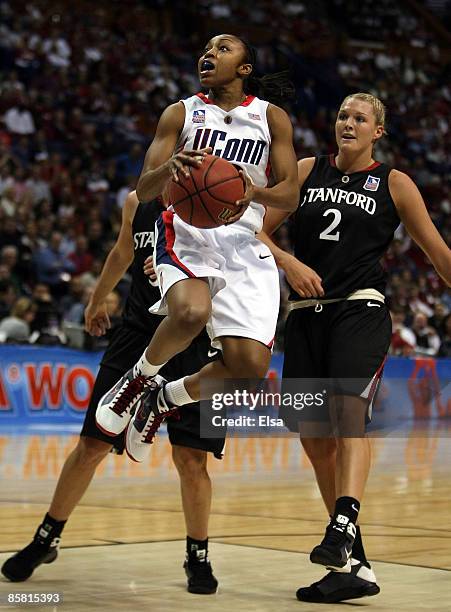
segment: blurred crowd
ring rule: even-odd
[[[55,0],[0,0],[0,342],[73,343],[74,330],[82,324],[84,309],[105,258],[118,234],[124,198],[136,185],[147,146],[151,140],[161,111],[171,102],[198,91],[196,61],[200,50],[211,34],[230,29],[230,23],[245,23],[245,32],[258,48],[260,73],[290,66],[298,97],[288,109],[294,125],[298,157],[334,152],[333,125],[339,100],[352,91],[369,91],[381,97],[388,107],[388,135],[379,146],[376,157],[411,175],[424,195],[431,216],[447,242],[451,243],[451,90],[450,65],[432,27],[401,4],[383,0],[375,4],[369,0],[263,0],[255,4],[236,0],[202,0],[192,3],[176,0],[78,2],[76,13]],[[394,325],[392,352],[401,355],[421,354],[451,356],[451,297],[425,257],[400,227],[384,262],[389,277],[388,298]],[[111,317],[119,317],[128,286],[127,277],[110,297]],[[287,225],[277,235],[281,246],[291,249]],[[283,327],[286,293],[282,278],[283,303],[279,328]]]

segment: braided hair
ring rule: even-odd
[[[260,77],[254,76],[254,71],[256,70],[257,58],[257,50],[244,37],[234,36],[243,44],[245,51],[245,62],[253,65],[253,73],[244,80],[244,91],[248,94],[254,95],[276,105],[282,105],[295,97],[295,88],[290,78],[290,71],[286,70],[270,74],[267,74]]]

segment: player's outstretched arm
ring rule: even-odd
[[[290,119],[285,111],[278,107],[270,104],[267,111],[268,124],[271,132],[271,168],[275,181],[275,186],[268,188],[254,187],[253,201],[282,210],[292,212],[297,208],[299,199],[299,187],[297,177],[296,157],[293,145],[293,131]]]
[[[410,177],[404,173],[396,170],[391,170],[388,181],[390,193],[395,204],[399,216],[409,234],[429,258],[438,274],[451,287],[451,252],[434,225],[428,213],[423,199],[417,187]]]
[[[135,190],[127,196],[122,213],[122,222],[120,232],[116,242],[109,254],[105,262],[93,293],[85,310],[85,330],[92,335],[99,336],[105,333],[110,326],[105,300],[109,293],[113,290],[132,262],[134,257],[132,226],[133,219],[139,202]]]
[[[178,182],[178,172],[188,176],[188,166],[200,166],[203,158],[210,149],[187,151],[182,151],[174,154],[174,150],[183,127],[185,118],[185,107],[181,101],[168,107],[162,114],[158,124],[154,140],[147,151],[142,171],[138,182],[136,191],[140,202],[148,202],[160,195],[163,191],[168,180],[172,178]]]
[[[321,277],[311,268],[303,263],[294,256],[276,245],[270,236],[282,223],[289,214],[284,211],[280,211],[275,209],[269,209],[265,217],[263,229],[256,237],[268,246],[277,264],[285,273],[289,285],[303,298],[315,298],[324,296]]]

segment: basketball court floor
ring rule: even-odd
[[[39,568],[28,582],[14,584],[0,578],[0,609],[59,609],[81,612],[92,610],[171,610],[246,611],[337,610],[337,605],[319,605],[297,602],[295,589],[321,577],[322,569],[309,563],[308,552],[321,540],[327,519],[313,479],[311,468],[296,438],[233,438],[228,441],[223,461],[208,460],[214,491],[210,531],[210,557],[221,586],[215,596],[200,596],[187,593],[183,568],[185,533],[176,473],[171,461],[170,446],[164,434],[155,442],[148,463],[135,465],[125,457],[110,456],[101,467],[93,483],[65,529],[58,561]],[[380,596],[340,604],[343,608],[393,612],[425,610],[451,612],[451,424],[420,432],[416,429],[403,438],[373,439],[373,466],[360,518],[368,555],[373,563],[381,590]],[[18,435],[0,432],[0,505],[1,523],[0,562],[29,542],[48,506],[63,460],[76,442],[76,435],[30,433]],[[58,607],[7,605],[6,594],[15,593],[61,593],[64,603]]]

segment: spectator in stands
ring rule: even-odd
[[[434,313],[429,320],[429,325],[435,329],[439,335],[443,335],[445,332],[445,321],[447,316],[449,312],[444,303],[439,301],[434,304]]]
[[[36,307],[29,298],[23,297],[16,301],[11,310],[11,315],[5,318],[0,321],[0,341],[17,342],[19,343],[28,342],[30,335],[30,324],[34,319]]]
[[[87,286],[82,280],[82,276],[73,276],[70,281],[67,294],[61,298],[59,302],[59,306],[61,315],[63,320],[74,304],[82,302],[83,293],[86,286]]]
[[[7,317],[10,313],[12,306],[16,300],[17,296],[13,283],[8,278],[9,274],[7,269],[5,270],[0,270],[0,319]],[[3,265],[1,268],[5,268]],[[4,274],[6,270],[6,276]]]
[[[67,312],[63,316],[64,321],[71,323],[76,323],[82,325],[84,320],[84,311],[94,290],[94,286],[90,285],[83,288],[83,292],[79,301],[74,302]]]
[[[35,124],[32,113],[30,112],[28,102],[25,96],[23,96],[4,114],[4,122],[9,132],[15,135],[32,135],[35,131]]]
[[[38,163],[32,165],[29,178],[26,181],[26,186],[30,194],[32,204],[35,205],[42,200],[52,201],[52,194],[48,182],[44,181],[41,176],[41,171]]]
[[[39,283],[47,284],[55,295],[60,295],[65,292],[65,289],[70,278],[69,273],[73,272],[75,267],[72,261],[64,255],[61,249],[63,237],[61,233],[54,231],[50,237],[49,245],[40,249],[36,254],[34,261],[36,269],[36,276]]]
[[[394,306],[390,312],[392,323],[392,334],[390,351],[392,354],[401,356],[408,357],[413,355],[416,347],[416,337],[413,331],[405,325],[405,319],[406,317],[404,309],[398,306]]]
[[[16,211],[17,205],[16,201],[14,197],[14,184],[10,184],[9,186],[5,186],[0,197],[0,208],[9,218],[13,217]]]
[[[1,249],[0,254],[0,264],[7,267],[9,271],[9,276],[10,280],[13,284],[17,294],[22,292],[22,281],[19,268],[18,261],[19,249],[14,245],[6,245]]]
[[[42,283],[37,283],[33,289],[32,298],[36,305],[36,312],[35,317],[32,323],[32,333],[30,337],[30,343],[56,345],[65,343],[65,338],[60,327],[60,316],[57,304],[52,295],[48,286]]]
[[[92,266],[93,260],[93,256],[88,250],[88,242],[87,238],[83,235],[78,235],[75,241],[75,249],[71,255],[69,255],[69,259],[71,260],[74,265],[74,274],[79,275],[90,270]]]
[[[426,319],[433,316],[433,311],[431,307],[426,302],[421,299],[420,294],[420,289],[416,284],[411,284],[408,288],[408,301],[410,310],[414,313],[421,313],[425,315]]]
[[[416,341],[416,353],[433,356],[437,354],[440,346],[440,338],[434,329],[428,325],[428,320],[426,315],[421,312],[417,312],[414,317],[412,326],[412,330],[415,335]]]
[[[110,319],[111,327],[113,327],[119,322],[122,312],[122,308],[121,299],[120,295],[117,290],[113,290],[106,298],[107,313]]]

